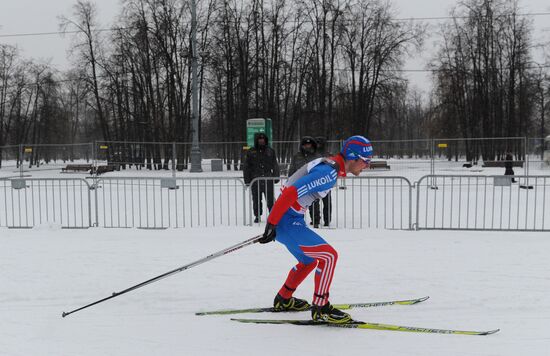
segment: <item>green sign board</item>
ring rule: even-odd
[[[271,119],[257,118],[247,119],[247,144],[250,148],[254,146],[254,140],[255,134],[262,132],[266,134],[268,138],[270,147],[272,144],[272,123]]]

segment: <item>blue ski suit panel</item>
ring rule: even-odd
[[[300,246],[316,246],[328,243],[314,231],[308,228],[304,218],[304,214],[296,211],[292,208],[289,208],[277,225],[277,231],[276,240],[286,246],[290,253],[300,262],[307,265],[315,261],[315,259],[305,255]],[[292,184],[298,191],[298,202],[306,203],[312,204],[308,201],[318,199],[312,199],[312,194],[325,196],[336,183],[337,179],[337,171],[327,164],[321,163],[314,167],[305,175]],[[302,206],[304,209],[308,206]]]

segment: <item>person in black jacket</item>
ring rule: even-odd
[[[514,176],[515,174],[514,170],[513,169],[513,157],[512,153],[508,152],[507,151],[505,158],[504,167],[505,165],[505,175],[510,175]],[[516,181],[513,177],[512,179],[512,183],[515,183]]]
[[[300,146],[300,150],[292,156],[291,164],[289,168],[288,177],[292,176],[297,170],[307,163],[319,157],[316,153],[317,147],[317,143],[313,137],[309,136],[304,136],[301,140]]]
[[[321,157],[317,152],[318,143],[313,137],[309,136],[304,136],[301,140],[300,146],[300,150],[292,157],[291,164],[289,168],[288,177],[292,176],[296,171],[304,165],[316,159]],[[309,209],[309,213],[311,218],[311,223],[315,228],[319,228],[320,218],[320,207],[318,202],[313,203]]]
[[[275,151],[268,145],[268,136],[264,133],[255,134],[254,147],[247,152],[243,168],[244,174],[244,180],[247,187],[255,178],[262,177],[279,177],[279,165],[278,165]],[[263,209],[262,196],[265,195],[268,209],[271,211],[274,201],[274,184],[279,180],[260,180],[254,182],[251,187],[252,191],[253,207],[255,218],[254,223],[260,222],[260,218],[263,213]]]

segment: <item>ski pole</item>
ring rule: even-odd
[[[186,270],[216,258],[230,253],[257,242],[263,235],[258,235],[235,245],[207,256],[194,262],[170,271],[133,286],[119,292],[113,292],[111,296],[99,300],[76,309],[71,311],[62,313],[63,318],[71,314],[84,309],[103,302],[129,292],[160,280],[172,275]]]

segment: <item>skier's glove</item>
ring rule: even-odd
[[[262,244],[268,243],[274,240],[276,236],[276,225],[271,224],[267,222],[265,230],[262,237],[257,241]]]

